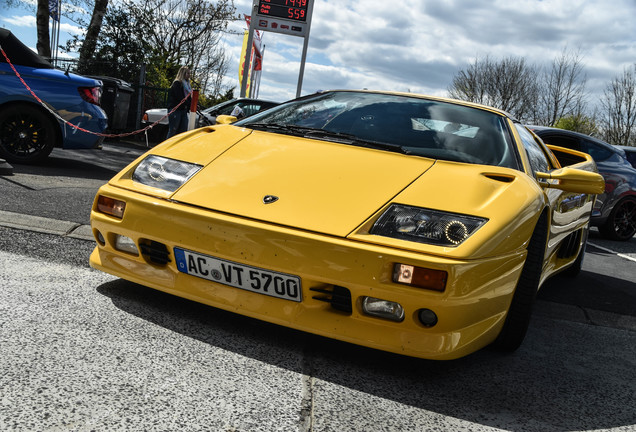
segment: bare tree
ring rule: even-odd
[[[603,116],[604,136],[605,140],[613,144],[636,146],[636,63],[633,66],[625,69],[622,74],[614,78],[608,85],[601,100],[601,103],[604,111]]]
[[[94,7],[90,23],[88,26],[85,38],[79,51],[79,62],[78,69],[81,73],[85,72],[87,63],[92,59],[96,48],[98,37],[101,29],[103,18],[106,13],[108,4],[108,0],[95,0]]]
[[[526,119],[532,114],[537,95],[536,67],[527,64],[524,58],[510,56],[498,61],[494,61],[487,55],[485,58],[478,58],[465,71],[461,71],[453,77],[453,81],[448,90],[450,97],[491,106],[504,110],[521,119]]]
[[[553,60],[549,72],[545,71],[540,82],[535,117],[532,122],[539,125],[553,126],[562,118],[566,116],[578,117],[585,110],[586,102],[586,93],[585,89],[587,78],[585,74],[582,55],[578,52],[571,52],[564,48],[561,55]]]
[[[129,0],[126,4],[132,16],[138,24],[138,29],[152,50],[152,66],[160,70],[176,70],[181,65],[189,65],[197,78],[206,75],[208,71],[223,71],[225,67],[225,54],[221,48],[220,37],[227,28],[227,21],[234,18],[235,9],[232,0],[218,0],[214,3],[208,1],[192,0],[144,0],[134,2]],[[156,85],[168,85],[173,75],[164,78],[167,82],[155,82]]]

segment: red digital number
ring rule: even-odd
[[[285,0],[285,5],[287,6],[292,5],[290,6],[301,8],[306,7],[307,3],[307,0]]]

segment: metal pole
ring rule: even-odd
[[[307,23],[306,33],[303,38],[304,39],[300,70],[299,75],[296,97],[300,97],[304,75],[305,63],[307,54],[308,44],[311,26],[311,19],[309,19]],[[308,0],[308,6],[307,13],[310,18],[313,13],[313,7],[314,3],[313,0],[310,1]]]
[[[307,55],[308,41],[308,35],[303,38],[304,40],[303,49],[302,53],[300,69],[296,95],[297,98],[300,97],[301,93],[302,86],[304,74],[306,55]]]
[[[139,74],[138,87],[137,103],[136,118],[136,129],[140,129],[142,113],[143,108],[142,103],[143,105],[144,96],[146,88],[145,84],[146,82],[146,65],[142,63]]]

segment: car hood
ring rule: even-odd
[[[217,211],[276,224],[343,237],[349,234],[434,164],[432,160],[348,145],[256,131],[240,136],[238,128],[232,128],[235,132],[223,134],[225,139],[211,141],[208,150],[209,164],[202,159],[196,160],[205,167],[172,196],[173,200]],[[165,156],[183,160],[186,146],[174,146],[171,151],[163,152]],[[235,145],[218,146],[218,141],[227,142],[233,134]],[[199,147],[204,145],[204,138],[187,140]],[[266,203],[269,196],[274,202]]]

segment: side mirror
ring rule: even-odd
[[[554,183],[539,182],[543,187],[552,188],[574,193],[597,194],[602,194],[605,190],[605,183],[603,178],[600,174],[573,168],[566,167],[548,173],[536,172],[537,179],[548,180],[558,180]]]
[[[230,124],[235,122],[238,120],[237,117],[228,115],[220,115],[216,117],[216,123],[219,124]]]

